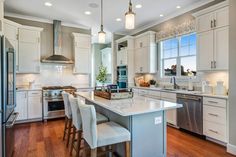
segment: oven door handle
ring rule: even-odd
[[[16,112],[14,113],[13,113],[15,117],[14,118],[12,122],[10,123],[12,124],[6,124],[6,128],[12,128],[14,125],[19,114],[20,113]]]

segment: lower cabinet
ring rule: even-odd
[[[19,112],[19,116],[17,120],[18,121],[24,121],[41,120],[42,118],[42,92],[40,91],[17,91],[16,94],[16,106],[15,111],[18,112]]]
[[[203,131],[204,135],[211,138],[222,142],[227,143],[227,108],[227,100],[225,99],[221,99],[204,97],[203,100]]]

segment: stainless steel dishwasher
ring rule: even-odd
[[[177,109],[177,125],[178,127],[200,135],[203,135],[203,108],[202,97],[200,96],[184,94],[177,94],[177,102],[184,105],[182,106],[184,107]]]

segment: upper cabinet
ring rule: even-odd
[[[73,45],[74,53],[74,73],[81,74],[90,74],[91,72],[91,37],[90,35],[77,33],[72,33],[73,37],[73,41],[74,47]]]
[[[226,26],[230,25],[229,24],[229,9],[228,7],[224,7],[219,9],[218,9],[208,13],[201,15],[197,17],[197,31],[198,33],[215,29]]]
[[[228,70],[228,66],[229,46],[229,8],[227,2],[223,2],[194,14],[195,17],[196,15],[197,27],[197,62],[197,70],[200,71],[224,70]]]
[[[4,13],[4,0],[0,0],[0,34],[4,33],[3,32],[3,27]]]
[[[15,49],[16,57],[16,69],[17,73],[19,69],[19,64],[18,60],[19,54],[18,47],[19,43],[18,38],[19,40],[19,27],[21,27],[21,25],[19,24],[6,19],[5,18],[3,23],[4,29],[4,34],[5,36],[14,48]]]
[[[135,61],[135,73],[156,73],[157,71],[157,47],[155,39],[155,32],[150,31],[145,33],[144,33],[135,37],[135,51],[134,55]]]
[[[102,58],[102,64],[105,68],[106,66],[107,72],[107,74],[112,74],[112,59],[111,61],[112,57],[111,54],[112,56],[112,49],[108,47],[106,48],[105,48],[101,50]]]
[[[43,28],[25,26],[21,26],[19,29],[19,53],[18,62],[19,64],[17,70],[18,68],[18,73],[40,73],[40,51],[41,53],[40,44],[41,40],[40,36],[42,29]]]

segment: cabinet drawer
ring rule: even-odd
[[[170,100],[176,101],[176,93],[175,93],[161,92],[161,97],[164,101],[164,99],[167,100],[167,99]]]
[[[144,96],[148,95],[148,90],[143,90],[139,89],[139,95]]]
[[[204,131],[204,135],[205,135],[212,138],[216,139],[223,142],[226,142],[226,126],[224,125],[217,124],[212,122],[204,121],[203,124]]]
[[[150,90],[148,93],[149,96],[156,97],[160,98],[161,94],[161,92],[159,91],[154,91]]]
[[[203,103],[204,105],[208,105],[213,106],[226,108],[227,101],[225,99],[221,99],[206,97],[203,98]]]
[[[42,91],[29,91],[28,94],[29,97],[41,97],[42,95]]]
[[[226,109],[224,108],[216,107],[205,105],[203,107],[203,119],[211,122],[222,124],[222,125],[226,125]]]

